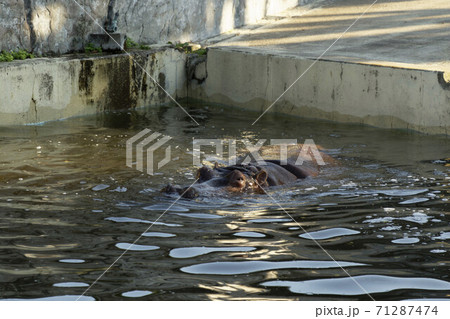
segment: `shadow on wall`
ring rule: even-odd
[[[118,27],[118,32],[124,33],[140,43],[150,44],[157,43],[196,41],[205,39],[247,24],[252,23],[268,15],[274,14],[304,2],[304,0],[149,0],[136,0],[134,1],[116,1],[114,10],[119,12]],[[61,54],[82,50],[87,43],[89,34],[102,32],[99,25],[103,26],[106,18],[108,6],[111,0],[90,1],[86,0],[28,0],[18,1],[8,0],[0,4],[0,50],[13,50],[21,48],[38,53]]]
[[[2,21],[3,31],[0,31],[0,50],[14,50],[20,48],[26,49],[35,53],[61,54],[80,50],[85,47],[87,35],[94,30],[95,24],[75,1],[47,0],[24,0],[6,4],[0,4],[2,7],[0,11],[0,21]],[[90,11],[88,5],[83,5],[84,0],[78,2],[95,16],[95,12]]]

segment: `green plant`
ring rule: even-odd
[[[207,54],[207,50],[206,48],[203,48],[199,49],[195,51],[191,52],[196,54],[202,56]]]
[[[137,43],[131,39],[132,38],[127,37],[125,43],[125,47],[128,48],[137,48],[139,46],[138,43]]]
[[[102,52],[102,48],[100,47],[95,46],[93,43],[88,43],[85,47],[84,49],[86,54],[93,53],[100,53]]]
[[[0,62],[10,62],[14,60],[23,60],[29,58],[35,58],[34,54],[31,53],[23,49],[18,49],[20,50],[7,52],[8,51],[1,51],[0,54]]]
[[[19,49],[18,51],[13,51],[12,54],[14,58],[14,59],[18,59],[23,60],[29,58],[34,58],[35,56],[27,51],[23,49]]]
[[[189,43],[187,42],[183,43],[177,43],[176,42],[175,47],[181,49],[186,49],[186,51],[189,46]]]
[[[187,54],[190,53],[194,53],[198,55],[206,55],[207,51],[207,49],[205,48],[201,48],[197,50],[193,51],[192,50],[193,46],[187,42],[183,43],[175,43],[175,44],[169,41],[168,43],[176,49]]]
[[[13,55],[9,52],[2,51],[0,55],[0,62],[9,62],[14,60],[14,59]]]
[[[125,43],[125,48],[129,49],[136,48],[144,50],[147,50],[151,48],[148,45],[140,44],[131,39],[132,38],[127,37]]]

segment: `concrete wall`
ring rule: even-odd
[[[319,61],[271,108],[271,112],[277,112],[299,116],[345,122],[361,123],[386,128],[404,128],[432,134],[443,134],[450,135],[450,76],[441,72],[396,68],[330,61]],[[242,52],[228,48],[211,48],[208,52],[206,67],[207,78],[199,85],[197,80],[191,81],[188,96],[216,103],[237,106],[258,111],[254,119],[249,119],[250,124],[296,80],[298,76],[312,64],[313,60],[296,57],[275,55],[269,53]]]
[[[34,123],[65,118],[72,116],[97,113],[106,110],[123,109],[169,102],[169,97],[151,80],[150,76],[154,78],[164,89],[174,97],[184,97],[186,93],[186,74],[185,69],[186,55],[176,50],[162,47],[147,51],[133,52],[133,59],[125,54],[94,57],[87,57],[43,58],[7,63],[0,63],[0,125]],[[144,72],[137,64],[141,65],[148,73]]]
[[[243,25],[253,23],[266,16],[278,13],[288,8],[314,0],[126,0],[115,1],[115,10],[119,12],[118,32],[125,33],[134,40],[143,43],[167,43],[167,41],[197,41],[211,37]],[[102,32],[97,23],[103,26],[106,18],[109,0],[61,0],[5,0],[0,2],[0,50],[8,50],[22,48],[30,50],[36,53],[53,53],[60,54],[82,49],[87,42],[89,34]]]

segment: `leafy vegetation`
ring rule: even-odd
[[[151,48],[148,45],[140,44],[132,40],[132,39],[128,37],[126,38],[125,47],[126,49],[130,48],[134,48],[138,49],[147,50]]]
[[[183,43],[175,43],[175,44],[169,41],[168,44],[172,45],[173,47],[181,52],[188,53],[194,53],[198,55],[206,55],[207,51],[207,49],[206,48],[202,48],[192,51],[192,45],[187,42]]]
[[[193,53],[194,53],[201,56],[204,55],[208,54],[207,53],[207,49],[205,48],[201,48],[192,52]]]
[[[24,60],[28,58],[35,58],[35,55],[23,49],[20,49],[16,51],[8,51],[10,52],[5,51],[1,51],[0,54],[0,62],[10,62],[14,60]]]
[[[103,48],[95,46],[93,43],[88,43],[85,47],[84,49],[86,54],[95,53],[101,53]]]

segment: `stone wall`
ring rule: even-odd
[[[125,33],[134,40],[144,44],[163,43],[170,41],[199,41],[256,21],[295,6],[308,3],[315,0],[115,0],[114,10],[119,12],[118,27],[118,32]],[[110,0],[5,0],[0,2],[0,50],[8,50],[23,48],[38,53],[50,53],[61,54],[82,49],[86,45],[89,34],[102,32],[100,26],[104,25]]]

